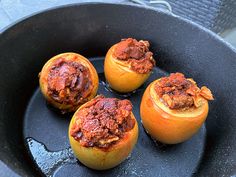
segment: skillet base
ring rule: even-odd
[[[104,171],[98,171],[87,168],[74,158],[73,154],[71,151],[67,135],[69,122],[73,114],[62,115],[58,113],[46,104],[45,100],[38,88],[32,96],[27,108],[24,118],[24,133],[25,143],[29,153],[36,166],[41,173],[47,176],[53,176],[57,177],[64,176],[112,176],[110,177],[119,176],[173,176],[191,176],[196,172],[204,151],[206,133],[205,126],[192,138],[188,141],[177,145],[164,145],[153,141],[145,132],[144,128],[142,126],[139,111],[140,102],[144,91],[148,84],[155,79],[169,74],[155,67],[152,74],[146,83],[133,94],[127,95],[120,95],[107,89],[105,82],[103,71],[103,64],[104,58],[98,57],[96,58],[90,59],[99,74],[100,83],[99,86],[98,94],[103,94],[107,97],[115,97],[123,99],[128,95],[127,99],[130,99],[134,106],[133,112],[139,124],[139,136],[138,141],[131,155],[122,163],[118,166],[112,169]]]

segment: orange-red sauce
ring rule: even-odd
[[[76,105],[78,104],[91,93],[92,86],[90,73],[87,67],[77,62],[73,61],[67,61],[66,62],[64,58],[62,58],[58,60],[51,66],[47,80],[48,84],[48,95],[54,100],[60,103],[65,104],[69,104]]]
[[[155,86],[155,90],[157,94],[167,106],[171,109],[175,109],[188,108],[194,106],[198,107],[197,101],[199,96],[212,101],[213,97],[210,90],[206,87],[198,88],[196,84],[193,82],[185,78],[185,76],[181,73],[173,73],[168,77],[163,77],[157,82]]]
[[[77,112],[74,125],[73,125],[71,131],[70,129],[70,134],[75,140],[79,141],[82,146],[89,147],[94,147],[94,146],[102,148],[107,148],[111,145],[119,141],[124,135],[124,133],[132,129],[135,124],[135,119],[131,118],[132,108],[132,103],[128,100],[121,100],[114,98],[104,98],[103,96],[99,96],[93,100],[88,104]]]
[[[117,59],[122,60],[128,61],[131,65],[131,69],[138,73],[143,73],[141,74],[148,73],[149,73],[155,65],[155,61],[152,57],[153,53],[149,51],[149,47],[150,45],[148,41],[137,41],[136,39],[128,38],[129,39],[124,39],[116,45],[114,52],[114,54],[113,54]]]

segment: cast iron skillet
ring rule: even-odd
[[[0,94],[0,108],[1,112],[0,123],[0,158],[5,165],[1,165],[1,170],[6,170],[6,174],[25,176],[47,175],[62,176],[190,176],[231,176],[236,175],[236,116],[235,97],[236,55],[235,51],[218,37],[205,29],[188,21],[157,10],[131,5],[126,5],[94,3],[69,6],[47,11],[26,19],[3,32],[0,37],[0,77],[1,81]],[[76,160],[70,150],[67,135],[67,128],[71,115],[61,115],[47,105],[38,88],[38,74],[46,61],[56,54],[68,51],[77,52],[89,58],[97,69],[100,79],[99,93],[120,98],[127,96],[134,105],[134,113],[139,123],[139,137],[138,142],[131,156],[124,162],[116,168],[105,171],[96,171],[88,169]],[[145,132],[140,121],[139,106],[142,94],[148,83],[157,78],[175,71],[183,72],[187,77],[192,77],[201,85],[206,84],[213,92],[215,99],[210,105],[210,112],[206,122],[198,134],[185,143],[169,146],[154,142]],[[106,87],[103,74],[103,58],[106,52],[111,45],[126,37],[133,37],[139,39],[145,39],[151,41],[151,49],[157,62],[157,66],[150,78],[145,84],[133,94],[123,96],[109,91]]]

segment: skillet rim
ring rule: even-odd
[[[58,10],[70,7],[80,6],[93,5],[101,5],[114,6],[112,5],[119,6],[128,6],[132,8],[139,8],[147,10],[151,10],[155,12],[164,14],[168,16],[185,22],[209,34],[215,39],[229,48],[236,54],[236,48],[228,42],[226,41],[220,36],[214,32],[207,28],[198,24],[197,23],[180,16],[178,16],[166,10],[160,9],[162,8],[157,8],[149,6],[145,6],[137,4],[131,4],[128,2],[122,2],[118,3],[118,2],[113,3],[101,2],[82,2],[80,3],[76,3],[61,5],[53,7],[52,7],[42,10],[37,11],[18,19],[1,29],[0,30],[0,37],[9,31],[13,28],[17,27],[17,25],[37,16],[47,13],[51,11]]]

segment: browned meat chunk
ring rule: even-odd
[[[132,106],[131,102],[128,100],[119,100],[115,98],[104,98],[103,96],[99,96],[90,102],[87,106],[83,108],[77,113],[76,118],[75,124],[74,124],[70,133],[75,140],[79,141],[82,146],[88,147],[92,147],[94,146],[102,148],[106,148],[115,143],[121,138],[123,137],[124,133],[130,130],[134,127],[135,122],[133,118],[131,118]]]
[[[152,57],[153,53],[149,51],[149,47],[150,45],[148,41],[141,41],[143,40],[137,41],[136,39],[128,38],[129,39],[124,39],[120,42],[117,45],[114,52],[114,55],[117,59],[122,60],[128,61],[131,65],[131,69],[137,72],[138,73],[149,73],[155,65],[155,61]]]
[[[200,96],[204,97],[204,98],[212,101],[213,97],[210,90],[206,87],[205,86],[200,89],[197,86],[194,81],[190,81],[190,80],[185,78],[185,76],[181,73],[173,73],[168,77],[164,77],[159,80],[155,86],[155,90],[158,95],[169,108],[172,109],[188,108],[192,106],[196,106],[197,107],[199,106],[198,101],[200,99],[196,99]]]
[[[47,77],[48,87],[48,93],[51,98],[60,103],[65,104],[69,104],[76,105],[80,103],[82,99],[87,97],[90,93],[92,88],[90,77],[90,73],[88,69],[86,67],[79,63],[71,61],[66,61],[62,58],[61,58],[53,64],[53,65],[50,69],[48,79]]]

